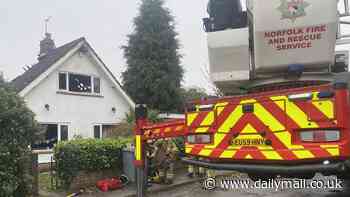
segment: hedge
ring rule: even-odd
[[[60,142],[54,147],[54,157],[56,164],[56,169],[57,175],[63,186],[68,189],[74,179],[78,174],[81,171],[93,172],[103,170],[121,168],[122,159],[121,156],[121,149],[131,140],[125,139],[75,139],[75,140]]]
[[[27,108],[23,99],[18,96],[16,92],[0,79],[0,197],[16,197],[31,196],[33,184],[33,178],[30,171],[31,165],[31,155],[29,147],[36,139],[39,133],[39,129],[37,124],[34,119],[34,114]]]

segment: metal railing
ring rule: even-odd
[[[350,38],[350,34],[343,34],[342,31],[341,25],[350,25],[350,21],[346,20],[347,19],[345,18],[350,16],[349,0],[343,0],[344,8],[343,10],[339,10],[339,25],[338,30],[337,45],[343,45],[350,44],[350,39],[347,38]],[[338,2],[341,3],[341,1]]]

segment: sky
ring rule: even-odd
[[[31,65],[35,63],[39,50],[39,41],[43,39],[44,33],[44,19],[50,16],[52,17],[49,26],[49,32],[52,33],[57,47],[83,36],[84,36],[93,47],[105,63],[112,71],[117,78],[120,79],[121,73],[125,70],[126,66],[122,51],[120,47],[127,43],[127,35],[133,31],[133,19],[138,13],[138,9],[141,0],[33,0],[29,1],[17,0],[0,0],[0,71],[3,71],[6,79],[9,80],[24,72],[23,67],[26,65]],[[204,68],[208,67],[208,57],[207,50],[206,35],[202,27],[202,18],[206,16],[206,8],[207,0],[165,0],[165,6],[169,8],[172,13],[175,17],[177,29],[181,46],[180,52],[183,56],[182,65],[185,71],[185,75],[183,85],[187,87],[195,86],[207,89],[210,87],[207,78],[203,72]],[[341,49],[348,49],[348,46],[342,46]]]
[[[44,19],[50,16],[52,17],[48,28],[57,46],[59,46],[83,36],[84,36],[96,51],[105,63],[119,79],[126,67],[121,46],[127,43],[127,35],[133,31],[133,19],[138,13],[138,8],[140,4],[140,0],[35,0],[28,1],[18,0],[0,0],[0,71],[3,71],[6,79],[10,80],[24,72],[23,67],[26,65],[31,65],[37,62],[37,57],[39,50],[39,42],[44,38]],[[207,81],[203,75],[203,67],[208,66],[208,58],[206,40],[206,35],[202,28],[202,18],[206,16],[206,0],[192,0],[188,1],[180,0],[166,0],[165,6],[169,8],[174,16],[177,24],[177,29],[181,46],[180,53],[184,56],[182,60],[182,65],[186,72],[183,83],[184,86],[198,86],[203,88],[207,88]]]

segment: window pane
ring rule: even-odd
[[[98,125],[94,126],[94,138],[99,139],[101,138],[100,133],[100,127],[101,126]]]
[[[68,126],[66,125],[61,125],[61,141],[65,141],[68,140]]]
[[[49,149],[53,148],[54,144],[56,144],[58,140],[58,125],[54,124],[49,124],[48,126],[47,124],[46,137],[46,143],[47,147],[51,148]]]
[[[73,74],[69,74],[69,91],[78,92],[84,92],[91,93],[92,90],[91,85],[91,78],[90,76],[82,75]]]
[[[94,93],[100,93],[100,79],[98,78],[94,78]]]
[[[64,73],[59,73],[59,89],[62,90],[67,90],[66,75],[68,74]]]
[[[42,139],[34,144],[32,146],[33,149],[42,149],[53,148],[54,144],[58,143],[57,142],[58,136],[58,126],[55,124],[44,124],[40,125],[42,130],[45,132],[45,137],[46,138]]]

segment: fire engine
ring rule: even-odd
[[[148,140],[181,137],[185,139],[185,156],[182,160],[189,164],[220,170],[232,170],[247,173],[251,176],[273,177],[279,175],[302,178],[311,178],[317,173],[337,175],[346,178],[350,178],[350,123],[349,119],[350,101],[347,80],[340,77],[348,74],[348,51],[335,51],[336,45],[349,44],[348,35],[341,34],[341,26],[348,23],[343,17],[349,16],[348,1],[326,0],[247,0],[245,7],[240,0],[210,0],[208,6],[208,18],[202,19],[207,37],[211,79],[225,96],[210,98],[205,98],[187,103],[185,109],[185,118],[150,124],[145,117],[146,108],[143,104],[136,107],[137,125],[135,132],[136,138],[135,163],[137,167],[142,168],[144,160],[143,144]]]

